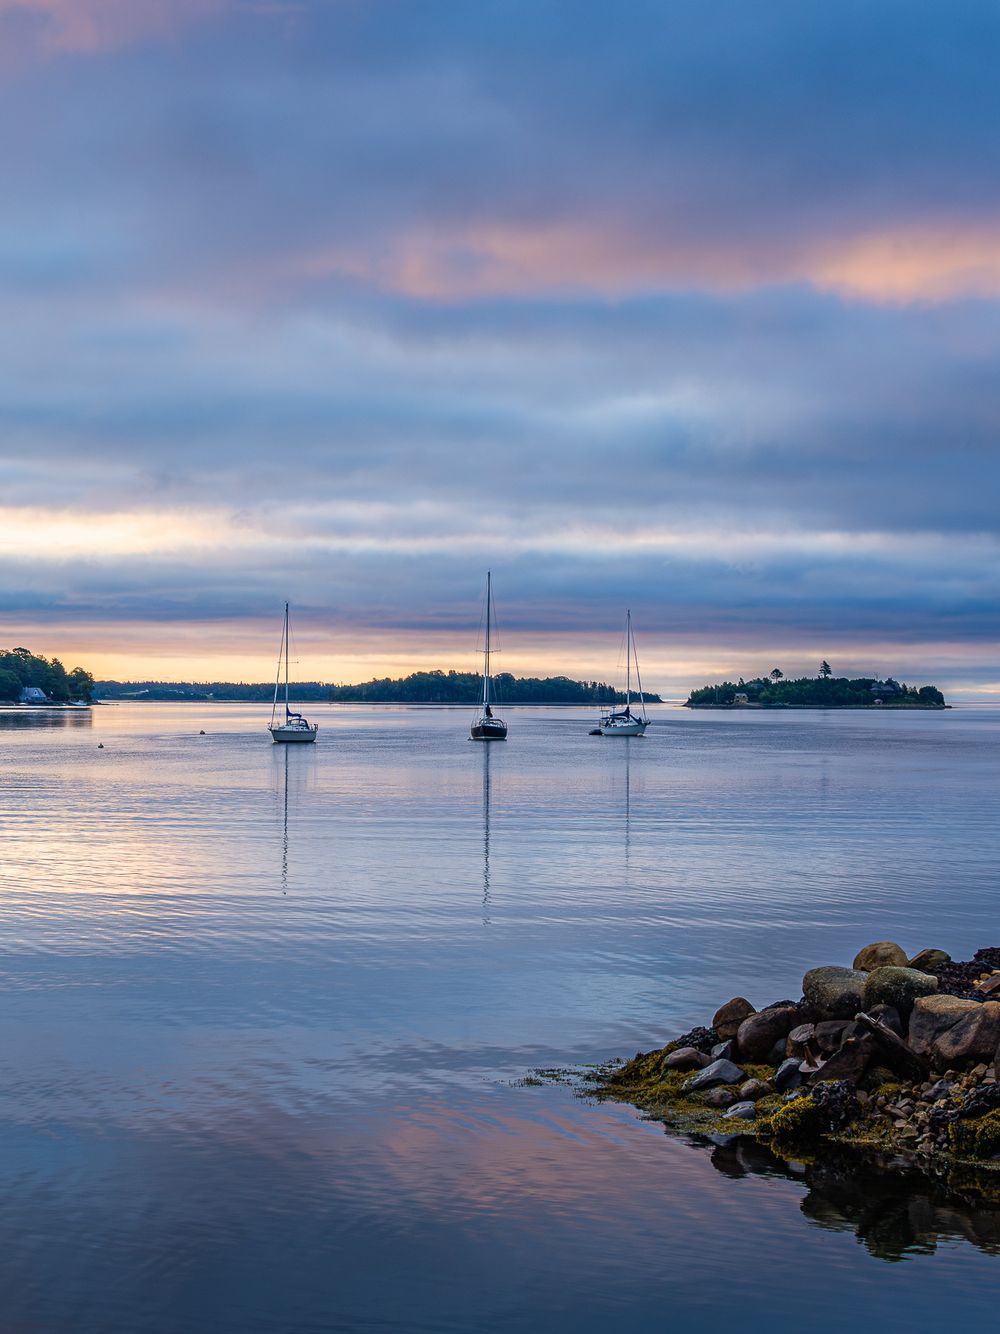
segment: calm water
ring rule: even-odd
[[[626,1108],[589,1103],[564,1084],[519,1085],[532,1067],[586,1064],[662,1042],[739,992],[760,1004],[798,992],[803,964],[848,961],[869,938],[948,948],[957,958],[1000,939],[997,862],[1000,796],[1000,713],[718,715],[663,708],[644,740],[591,739],[586,711],[508,711],[511,741],[491,748],[466,742],[468,711],[312,709],[322,726],[316,747],[271,747],[261,707],[128,705],[65,717],[0,714],[0,1263],[3,1331],[603,1331],[642,1323],[652,1329],[839,1330],[860,1312],[875,1329],[993,1319],[1000,1292],[1000,1257],[984,1252],[975,1220],[917,1201],[884,1260],[871,1218],[859,1224],[784,1174],[673,1139]]]

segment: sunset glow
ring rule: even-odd
[[[283,600],[295,603],[303,673],[333,680],[463,662],[474,644],[484,570],[492,567],[511,670],[604,676],[627,602],[645,639],[652,687],[680,693],[696,679],[780,659],[809,667],[817,653],[987,695],[1000,677],[996,430],[1000,258],[989,133],[996,83],[978,56],[990,40],[952,31],[945,15],[908,25],[904,51],[888,64],[877,9],[842,18],[789,5],[768,24],[735,3],[718,16],[728,41],[706,44],[700,15],[627,9],[610,30],[596,8],[493,10],[241,0],[0,0],[0,138],[7,170],[0,220],[4,426],[0,502],[0,637],[118,676],[267,677]],[[801,72],[818,64],[851,75],[819,97]]]

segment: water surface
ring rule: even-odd
[[[641,1321],[654,1328],[839,1329],[860,1311],[884,1328],[992,1317],[1000,1288],[990,1228],[924,1200],[861,1221],[765,1161],[691,1148],[625,1108],[584,1102],[566,1084],[522,1085],[531,1068],[589,1064],[665,1041],[738,992],[759,1004],[799,992],[803,965],[848,961],[869,938],[946,948],[958,958],[1000,940],[996,907],[1000,718],[996,712],[719,714],[660,708],[645,739],[589,738],[586,711],[511,709],[506,745],[468,743],[466,710],[319,707],[316,746],[272,747],[259,706],[111,706],[86,714],[0,713],[0,1256],[6,1329],[32,1331],[603,1330]]]

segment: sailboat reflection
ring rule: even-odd
[[[290,751],[286,746],[281,753],[283,757],[283,824],[281,870],[281,880],[282,894],[287,895],[288,869],[288,788]]]
[[[294,815],[296,800],[300,798],[305,785],[315,774],[315,752],[297,747],[274,747],[271,753],[275,767],[275,796],[280,807],[282,833],[281,837],[280,882],[282,894],[287,895],[290,870],[290,808]]]
[[[490,892],[490,764],[492,747],[486,746],[483,751],[482,801],[483,817],[483,883],[482,918],[484,926],[490,924],[490,907],[491,903]]]
[[[625,753],[625,814],[624,825],[625,835],[624,840],[625,860],[626,868],[628,867],[630,854],[630,771],[632,738],[624,737]]]

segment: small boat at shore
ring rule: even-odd
[[[645,709],[637,656],[631,622],[631,613],[628,609],[626,620],[626,702],[624,710],[612,710],[602,715],[598,726],[592,734],[623,737],[642,736],[649,724]],[[635,669],[638,691],[638,712],[632,711],[631,671],[633,658],[635,662]]]
[[[318,724],[309,723],[304,716],[291,710],[289,704],[289,605],[286,601],[282,638],[279,654],[278,665],[271,719],[268,729],[274,743],[306,743],[315,741],[318,730]],[[279,694],[281,678],[282,657],[284,662],[284,721],[279,721]]]
[[[507,725],[503,719],[494,714],[492,706],[493,686],[490,667],[491,645],[491,631],[493,607],[491,573],[488,571],[487,580],[485,638],[482,697],[479,709],[470,731],[470,739],[482,741],[507,740]]]

